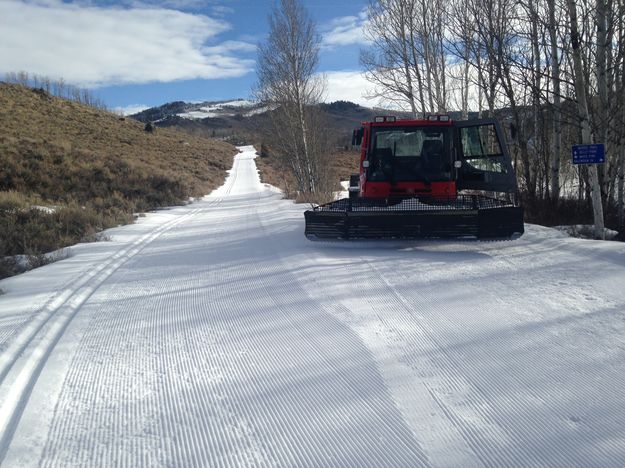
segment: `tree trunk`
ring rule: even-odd
[[[619,159],[618,188],[618,192],[617,197],[618,222],[619,230],[621,234],[625,234],[625,217],[624,196],[625,164],[625,137],[621,137],[621,145],[619,155]],[[623,116],[625,119],[625,111]]]
[[[410,34],[410,40],[412,60],[412,65],[414,69],[415,75],[418,85],[419,95],[419,99],[421,104],[421,108],[422,118],[425,118],[427,112],[426,109],[426,104],[423,89],[424,88],[422,76],[419,64],[418,56],[416,44],[414,19],[415,21],[414,13],[415,12],[411,11],[410,16],[410,26],[409,30]]]
[[[541,64],[540,55],[538,26],[539,22],[536,0],[530,0],[529,5],[530,9],[531,27],[531,38],[533,61],[533,77],[532,90],[533,118],[533,154],[534,164],[537,168],[540,165],[539,160],[539,143],[541,140],[542,129],[540,123],[540,115],[541,109],[540,100],[541,78]],[[539,193],[540,198],[543,198],[543,185],[541,181]],[[537,176],[534,176],[533,189],[534,196],[536,193],[536,180]]]
[[[427,87],[428,93],[429,112],[434,112],[435,107],[434,102],[434,94],[432,90],[432,85],[433,81],[432,74],[432,62],[430,40],[431,32],[428,27],[428,22],[429,8],[428,10],[429,1],[421,0],[421,17],[423,30],[421,35],[423,43],[423,53]]]
[[[624,204],[625,190],[624,184],[625,180],[625,129],[620,128],[620,150],[618,156],[618,191],[617,198],[618,220],[619,230],[621,235],[625,235],[625,208]],[[625,122],[625,101],[622,94],[625,92],[625,58],[623,58],[621,65],[621,87],[620,100],[622,117],[621,122]],[[620,39],[623,39],[622,34]]]
[[[610,110],[610,106],[608,100],[607,73],[606,52],[607,27],[606,12],[606,5],[605,0],[596,0],[597,47],[596,54],[596,76],[599,99],[599,106],[597,111],[598,121],[597,129],[599,142],[604,144],[607,156],[609,156],[611,150],[608,139],[608,118]],[[600,184],[603,202],[607,201],[605,196],[607,192],[606,188],[609,178],[605,172],[605,163],[598,170]]]
[[[555,15],[555,0],[547,0],[549,12],[549,23],[550,48],[552,67],[553,105],[552,152],[551,159],[551,196],[555,206],[559,201],[560,180],[560,167],[561,163],[560,159],[562,135],[561,108],[561,102],[560,69],[558,51],[558,36]]]
[[[572,54],[574,69],[574,77],[575,89],[577,97],[578,111],[582,135],[582,144],[592,144],[592,138],[586,94],[586,84],[584,76],[580,47],[576,6],[575,0],[567,0],[568,10],[570,21]],[[604,239],[605,235],[604,228],[604,221],[601,194],[596,163],[588,166],[594,222],[594,234],[596,239]]]
[[[410,68],[410,61],[408,51],[408,39],[406,31],[407,21],[406,22],[407,14],[404,3],[400,4],[401,11],[400,26],[401,30],[402,52],[402,58],[405,76],[406,80],[407,92],[413,118],[417,118],[417,111],[414,94],[412,80],[412,74]]]
[[[468,120],[469,84],[470,86],[469,77],[470,64],[469,60],[466,60],[464,65],[463,76],[462,101],[462,114],[461,118],[464,120]],[[465,49],[468,57],[469,49],[468,44]]]

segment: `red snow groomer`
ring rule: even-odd
[[[524,233],[523,210],[518,202],[516,178],[500,125],[493,119],[461,121],[452,121],[447,115],[434,115],[422,120],[399,120],[392,116],[377,117],[371,122],[364,122],[362,128],[354,131],[352,146],[361,145],[359,173],[350,177],[349,197],[316,207],[305,212],[305,234],[310,239],[386,239],[443,238],[510,239],[518,237]]]

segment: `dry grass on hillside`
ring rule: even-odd
[[[188,197],[203,195],[222,184],[237,149],[228,144],[185,134],[169,129],[157,129],[151,133],[144,131],[144,125],[131,119],[123,119],[110,113],[51,96],[43,91],[0,82],[0,205],[6,201],[4,209],[0,208],[0,257],[19,254],[35,254],[72,243],[96,231],[132,219],[132,213],[167,205],[184,203]],[[57,207],[54,216],[27,207],[34,204]],[[72,216],[83,220],[69,230],[67,224]],[[66,219],[66,225],[59,229],[62,219]]]
[[[49,178],[61,172],[63,180],[72,175],[81,178],[93,176],[95,181],[105,179],[108,174],[101,174],[107,168],[118,176],[131,175],[138,179],[152,180],[159,177],[175,181],[191,196],[204,194],[223,183],[226,170],[230,168],[236,150],[229,144],[192,136],[168,129],[158,129],[152,133],[144,132],[144,125],[131,119],[122,120],[113,114],[48,95],[42,92],[16,85],[0,84],[0,143],[2,162],[0,188],[36,193],[51,199],[63,198],[73,192],[72,187],[82,185],[64,183],[64,190],[59,190],[45,178],[29,180],[28,175],[35,171],[46,170]]]
[[[346,151],[340,150],[342,151],[337,151],[332,154],[333,166],[334,173],[339,181],[348,181],[351,174],[359,173],[359,158],[360,154],[358,150]]]
[[[260,173],[261,179],[264,183],[268,183],[281,189],[284,193],[286,198],[291,198],[297,201],[308,202],[308,200],[304,200],[298,199],[294,176],[287,166],[286,169],[281,161],[270,154],[268,157],[260,157],[256,158],[256,163]],[[342,190],[339,182],[348,180],[351,174],[358,172],[359,153],[356,151],[337,151],[332,153],[331,158],[331,179],[336,191]],[[329,200],[314,200],[317,202],[323,202]]]

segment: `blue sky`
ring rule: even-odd
[[[267,17],[275,1],[268,0],[0,0],[0,74],[22,70],[55,78],[62,78],[67,82],[91,89],[111,108],[121,108],[130,111],[141,107],[158,105],[175,100],[194,101],[248,98],[255,79],[256,45],[265,39],[267,32]],[[374,104],[362,96],[366,84],[359,70],[358,57],[360,48],[367,46],[362,32],[366,0],[302,0],[316,22],[322,39],[319,72],[325,73],[327,78],[326,100],[348,99],[365,104]]]

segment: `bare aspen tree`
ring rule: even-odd
[[[419,98],[422,108],[422,115],[425,119],[427,113],[425,95],[426,84],[424,80],[418,53],[420,40],[419,37],[420,36],[418,24],[416,2],[413,0],[406,0],[405,4],[408,6],[408,24],[410,52],[408,59],[411,65],[411,70],[414,74],[417,85],[418,86]]]
[[[618,225],[621,230],[625,229],[625,208],[624,203],[625,193],[625,130],[622,125],[625,120],[625,96],[624,98],[625,89],[625,19],[623,19],[625,15],[625,1],[620,0],[619,4],[618,15],[621,19],[618,25],[619,58],[620,62],[620,92],[616,93],[619,97],[619,103],[621,107],[620,146],[618,153],[618,168],[617,213]]]
[[[624,185],[625,175],[625,133],[621,129],[620,147],[618,153],[618,188],[616,198],[617,196],[617,216],[619,229],[623,230],[625,227],[625,204],[623,203],[624,193],[623,195],[625,184]],[[625,92],[625,61],[623,67],[623,84],[621,87],[621,92]],[[625,105],[622,105],[621,109],[622,122],[625,122]]]
[[[315,29],[315,25],[299,0],[282,0],[274,8],[269,18],[270,31],[266,43],[258,47],[257,73],[258,77],[257,96],[259,100],[276,108],[272,113],[272,142],[278,152],[288,163],[293,171],[298,184],[298,190],[305,194],[313,194],[321,192],[322,176],[327,166],[322,159],[325,155],[317,133],[321,131],[313,106],[318,103],[323,92],[323,84],[321,79],[315,76],[318,59],[320,39]]]
[[[414,5],[413,0],[378,0],[371,2],[368,8],[368,23],[364,32],[372,44],[370,49],[361,51],[360,60],[361,64],[365,69],[365,77],[376,86],[375,96],[399,104],[407,104],[415,118],[421,107],[422,114],[426,113],[421,71],[418,64],[414,67],[414,29],[411,27],[414,15]]]
[[[560,157],[562,141],[561,89],[560,60],[558,46],[558,36],[556,18],[556,5],[555,0],[546,0],[548,8],[548,28],[550,44],[551,79],[552,85],[552,104],[553,110],[552,117],[551,173],[551,197],[555,204],[558,202],[560,189],[560,168],[561,164]]]
[[[365,32],[372,44],[370,48],[361,52],[361,63],[365,69],[367,79],[377,86],[377,96],[407,105],[415,117],[419,109],[422,115],[431,112],[446,112],[448,103],[446,37],[446,27],[443,0],[371,0],[368,10],[368,25]]]
[[[489,61],[484,55],[485,49],[479,35],[479,25],[476,15],[481,15],[482,4],[473,0],[454,0],[448,6],[449,15],[448,19],[450,32],[450,39],[447,46],[448,53],[460,59],[458,65],[462,66],[461,77],[461,112],[463,120],[468,118],[469,104],[469,98],[472,93],[476,98],[478,117],[482,117],[484,95],[486,96],[490,114],[494,114],[495,102],[495,90],[497,86],[497,79],[493,72],[489,76],[485,65]]]
[[[599,104],[596,110],[596,125],[598,142],[604,144],[608,155],[612,154],[608,138],[608,117],[610,113],[610,107],[608,101],[608,86],[606,45],[607,35],[607,21],[606,0],[596,0],[596,41],[596,53],[595,64],[597,88],[598,92]],[[602,165],[599,178],[600,188],[603,186],[602,195],[607,192],[606,185],[610,182],[606,180],[605,165]]]
[[[423,45],[421,49],[414,49],[422,51],[422,60],[425,66],[430,109],[434,112],[446,112],[447,106],[446,71],[445,28],[443,20],[446,16],[444,0],[418,0],[417,6],[421,17],[420,34]],[[412,43],[413,47],[417,44]]]
[[[465,61],[469,62],[471,68],[474,72],[474,86],[477,90],[478,96],[478,113],[481,118],[483,110],[482,103],[486,100],[487,115],[493,117],[495,110],[500,78],[497,72],[496,65],[491,52],[494,48],[494,38],[491,33],[491,26],[490,16],[495,3],[493,0],[462,0],[454,11],[456,18],[455,26],[456,31],[460,31],[455,41],[457,45],[453,47],[454,53]],[[458,24],[463,25],[458,29]]]
[[[533,200],[536,195],[536,169],[530,160],[524,110],[525,106],[523,95],[519,93],[519,85],[514,74],[517,68],[516,59],[518,52],[516,48],[520,40],[513,26],[518,14],[517,3],[510,0],[469,0],[467,4],[472,16],[481,20],[475,23],[476,59],[475,63],[479,82],[488,103],[489,115],[493,116],[497,98],[503,97],[511,113],[513,126],[512,141],[516,147],[515,156],[519,156],[522,163],[520,172],[528,197]]]
[[[462,44],[464,55],[467,59],[464,61],[462,73],[462,84],[461,91],[462,95],[461,102],[462,102],[461,111],[463,119],[468,119],[469,103],[470,79],[470,63],[469,59],[472,46],[472,35],[467,22],[471,20],[466,17],[466,10],[462,16],[463,19],[460,23],[460,32],[462,39]]]
[[[586,92],[586,80],[584,75],[580,45],[576,5],[575,0],[567,0],[567,4],[570,23],[571,47],[571,53],[574,69],[574,80],[582,139],[582,144],[588,144],[592,143],[592,137]],[[596,164],[592,164],[588,167],[591,189],[591,193],[594,221],[594,234],[597,239],[605,239],[603,209]]]
[[[534,157],[537,157],[540,138],[542,133],[541,117],[541,84],[542,74],[541,57],[539,39],[539,6],[537,0],[529,0],[528,5],[528,16],[530,20],[530,35],[532,63],[533,70],[532,71],[531,94],[533,113],[533,139]]]

